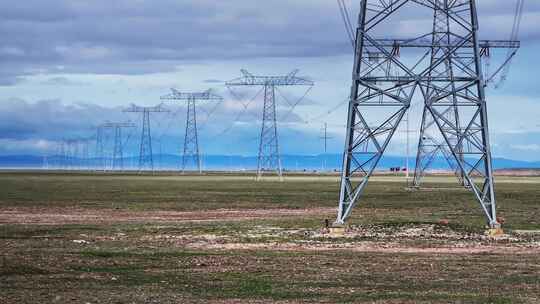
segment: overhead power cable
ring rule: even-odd
[[[251,99],[246,103],[242,102],[240,97],[229,87],[228,88],[229,90],[235,99],[236,99],[241,102],[242,107],[241,111],[237,114],[231,124],[230,124],[225,128],[214,136],[211,138],[216,138],[224,135],[234,128],[237,122],[238,123],[240,119],[247,111],[249,107],[253,102],[261,93],[264,89],[264,87],[259,90],[252,99]]]
[[[281,121],[285,121],[292,113],[299,104],[304,100],[307,95],[312,90],[313,86],[310,86],[305,92],[302,97],[301,97],[295,102],[291,104],[281,91],[276,86],[276,90],[281,97],[290,105],[290,110],[282,117]]]
[[[338,5],[341,16],[349,39],[354,50],[355,44],[354,30],[351,22],[351,20],[350,22],[349,12],[345,3],[344,0],[337,0]]]
[[[494,89],[498,89],[502,87],[507,79],[511,66],[514,57],[519,49],[509,49],[505,60],[502,66],[490,76],[487,82],[495,81]],[[518,40],[523,16],[525,0],[517,0],[516,9],[515,8],[514,19],[512,29],[509,41],[516,41]],[[500,74],[498,80],[493,80]]]

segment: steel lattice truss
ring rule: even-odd
[[[493,185],[492,164],[489,141],[485,91],[481,62],[481,53],[490,48],[519,48],[519,41],[479,41],[477,33],[479,28],[475,0],[362,0],[358,26],[356,34],[355,57],[342,176],[337,224],[343,224],[358,201],[390,141],[414,98],[418,96],[423,100],[424,109],[415,180],[419,184],[422,176],[437,153],[442,153],[463,183],[471,190],[492,227],[498,226]],[[415,38],[409,39],[398,39],[376,38],[377,33],[382,33],[390,18],[398,18],[400,11],[408,6],[430,11],[433,17],[433,26]]]
[[[142,113],[142,128],[140,145],[139,154],[139,171],[148,170],[154,171],[154,168],[151,133],[150,122],[150,113],[158,113],[169,112],[169,110],[165,109],[161,105],[150,107],[143,107],[132,104],[130,108],[124,109],[124,112],[138,113]]]
[[[101,125],[97,127],[96,140],[95,156],[97,161],[98,161],[97,165],[95,169],[97,170],[101,169],[105,170],[106,168],[105,150],[104,135],[104,129]]]
[[[225,84],[229,87],[238,86],[262,86],[264,89],[264,98],[263,115],[258,156],[257,179],[261,178],[264,172],[275,170],[280,179],[282,179],[282,166],[280,154],[279,141],[277,127],[276,102],[276,87],[283,86],[308,86],[312,87],[314,84],[312,81],[296,76],[299,71],[295,70],[284,76],[255,76],[245,70],[240,70],[243,76],[230,81]]]
[[[75,139],[63,139],[59,147],[59,154],[60,159],[58,161],[57,167],[63,169],[69,170],[82,169],[88,169],[89,149],[89,143],[94,138],[79,138]]]
[[[125,128],[133,128],[137,126],[130,122],[122,122],[118,123],[110,122],[106,122],[98,127],[98,135],[99,139],[98,148],[101,150],[101,154],[103,154],[104,148],[103,137],[102,139],[104,129],[110,129],[114,130],[114,140],[112,160],[112,170],[124,170],[124,165],[123,161],[124,157],[123,152],[122,129]]]
[[[215,101],[220,102],[224,99],[222,97],[212,93],[210,89],[204,92],[190,93],[183,93],[175,89],[171,89],[172,93],[161,97],[162,100],[166,100],[187,101],[187,107],[186,124],[184,140],[184,144],[182,162],[182,171],[185,171],[190,159],[195,165],[200,174],[202,171],[198,135],[197,123],[196,104],[202,101]]]

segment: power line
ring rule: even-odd
[[[352,46],[354,49],[355,43],[354,30],[351,22],[350,19],[348,10],[344,0],[337,0],[337,3],[339,7],[340,14],[344,23],[345,29]]]

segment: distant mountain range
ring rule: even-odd
[[[0,168],[11,169],[78,169],[101,168],[105,162],[108,167],[112,167],[112,161],[108,159],[83,159],[71,158],[67,159],[57,156],[46,157],[27,155],[13,155],[11,156],[0,156]],[[342,156],[338,154],[325,154],[323,155],[282,155],[282,161],[283,169],[291,171],[332,171],[341,169]],[[229,171],[255,170],[257,166],[257,156],[223,155],[204,155],[202,161],[204,170]],[[540,168],[540,162],[531,162],[499,158],[494,158],[494,169],[525,169]],[[183,157],[177,155],[163,154],[154,156],[154,169],[172,170],[179,169]],[[379,163],[378,168],[405,167],[405,156],[385,156]],[[431,168],[437,170],[444,170],[449,168],[445,158],[434,158]],[[138,165],[138,157],[128,157],[123,159],[124,169],[136,169]],[[409,162],[410,167],[414,168],[414,160],[412,157]]]

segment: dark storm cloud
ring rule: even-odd
[[[300,57],[350,54],[350,47],[347,43],[335,1],[323,0],[287,0],[265,1],[232,0],[226,1],[204,0],[106,0],[81,1],[65,0],[0,1],[0,68],[0,85],[15,84],[18,76],[39,73],[83,73],[140,74],[171,71],[181,61],[221,60],[260,57]],[[509,30],[512,19],[513,1],[481,0],[480,6],[486,21],[483,26],[495,36]],[[536,38],[537,34],[533,23],[524,21],[525,37]],[[540,12],[540,3],[528,3],[527,11],[531,16]],[[350,1],[352,13],[356,11],[357,1]],[[414,26],[416,21],[411,14],[410,26]]]
[[[64,138],[72,138],[93,136],[96,131],[96,126],[106,121],[123,122],[130,120],[138,125],[140,121],[140,113],[123,113],[124,107],[106,107],[85,103],[66,104],[58,100],[43,100],[31,103],[21,99],[0,100],[0,140],[58,140]],[[206,103],[198,106],[198,118],[200,125],[211,133],[219,133],[236,122],[246,125],[259,125],[258,121],[254,122],[254,118],[259,119],[262,112],[262,100],[256,100],[245,109],[239,101],[229,99],[219,104]],[[152,116],[153,130],[156,136],[166,133],[170,135],[178,135],[184,131],[186,107],[167,104],[165,106],[171,112]],[[288,122],[297,122],[301,121],[299,116],[294,113],[290,113],[289,108],[285,106],[279,106],[277,110],[278,119],[282,118]],[[233,122],[230,117],[238,118]]]
[[[125,114],[121,112],[121,108],[109,108],[88,104],[82,104],[66,105],[58,100],[45,100],[34,103],[30,103],[20,99],[11,99],[0,102],[0,139],[22,140],[35,139],[60,139],[66,137],[89,136],[94,134],[95,130],[95,126],[106,120],[117,121],[122,121],[126,120]]]

